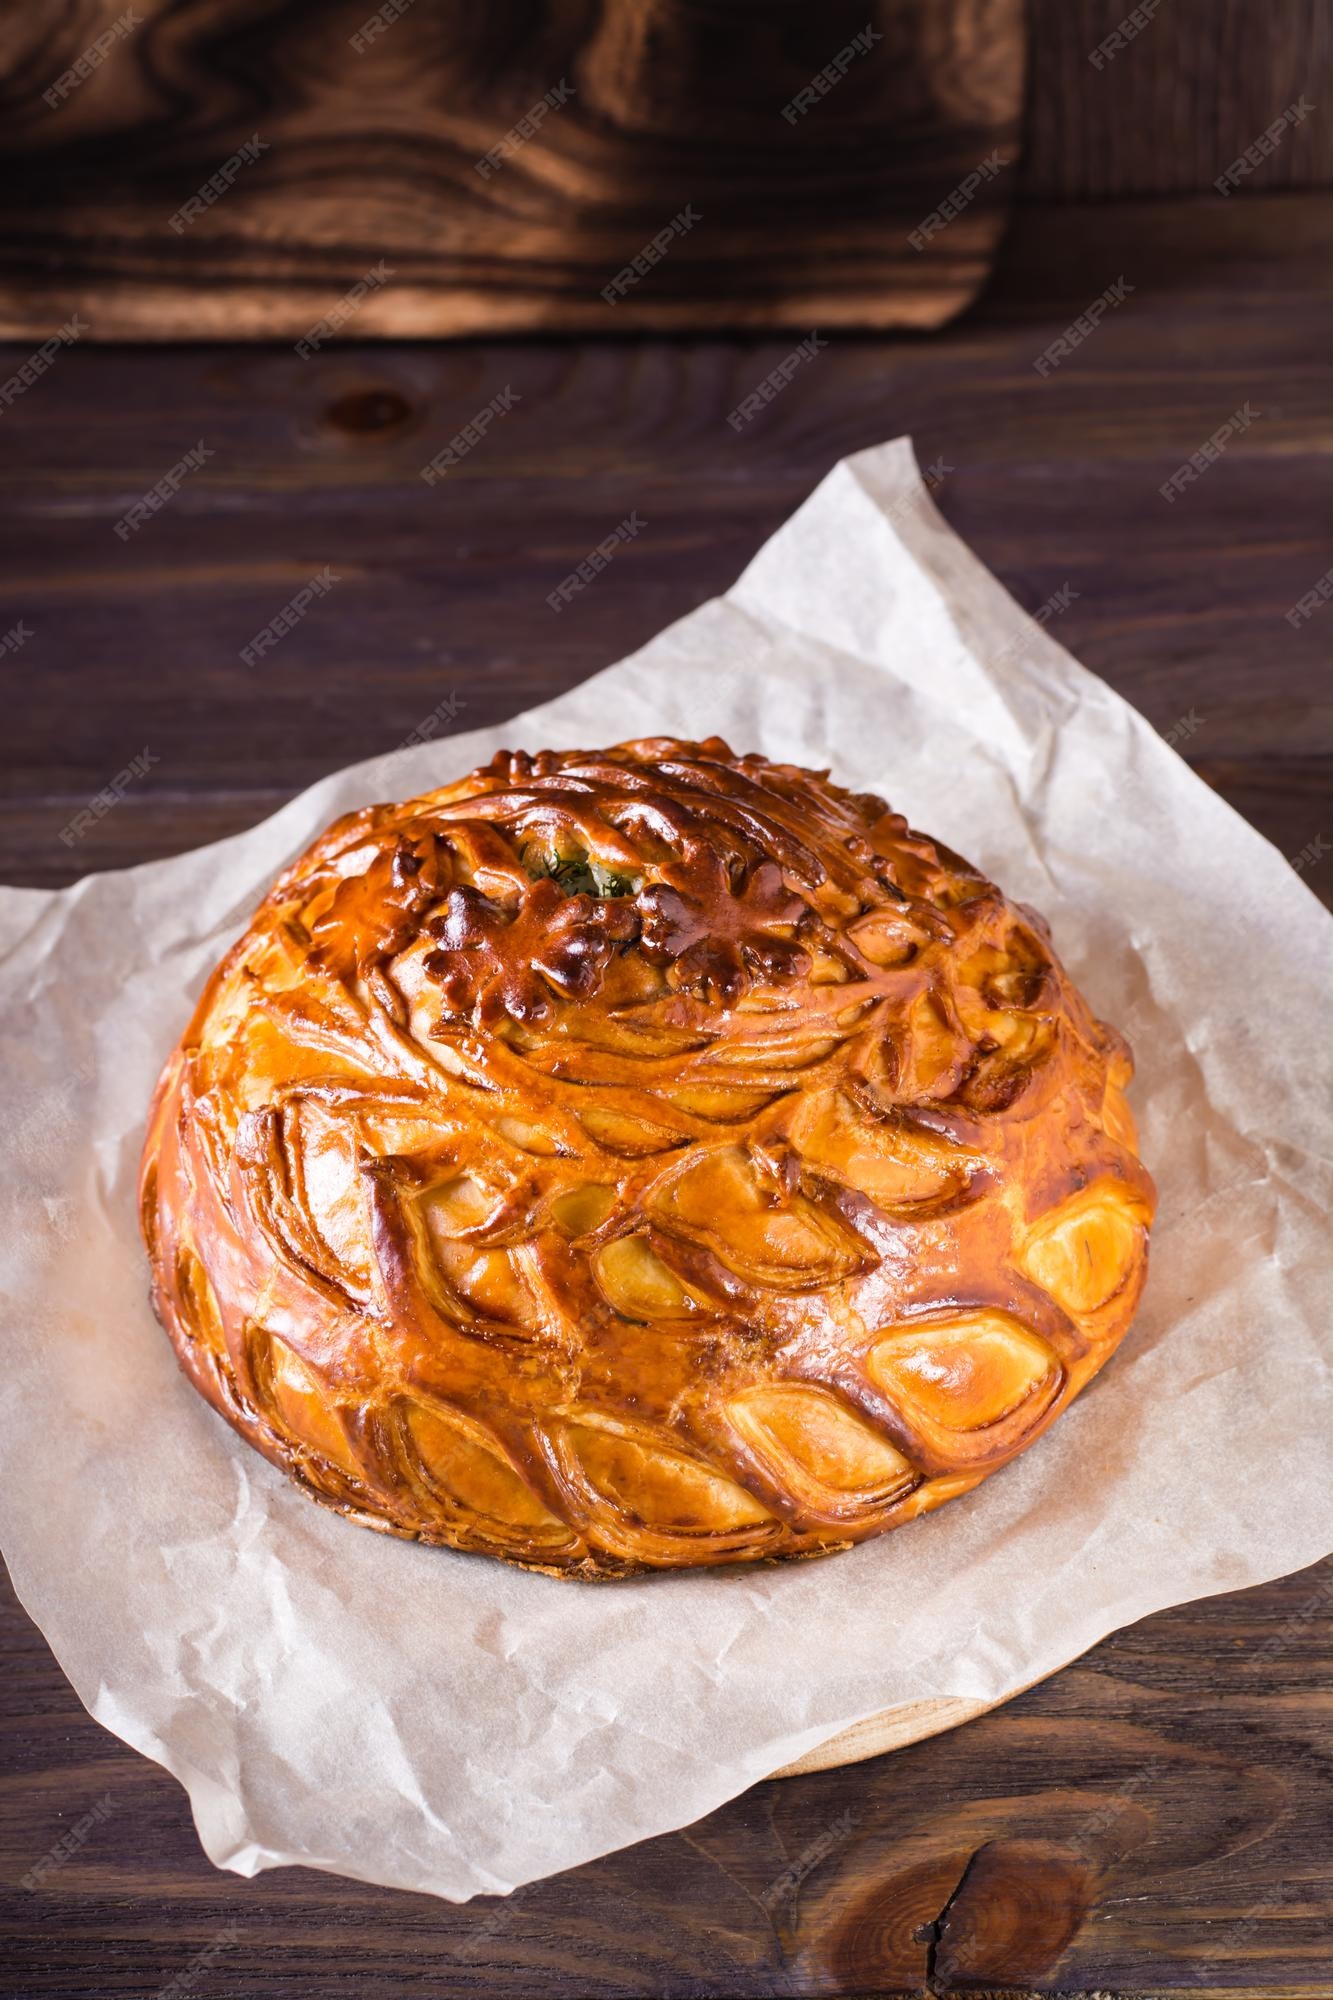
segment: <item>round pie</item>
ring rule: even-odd
[[[1124,1094],[1132,1066],[1122,1037],[1096,1019],[1054,956],[1044,922],[870,794],[847,792],[819,773],[732,752],[717,740],[645,739],[594,752],[503,753],[459,784],[343,817],[285,872],[210,982],[155,1095],[141,1175],[155,1307],[193,1384],[243,1437],[317,1498],[369,1526],[575,1578],[816,1555],[864,1541],[967,1490],[1029,1445],[1097,1371],[1126,1332],[1143,1282],[1154,1198]]]

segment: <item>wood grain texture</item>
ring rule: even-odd
[[[857,1763],[908,1747],[974,1719],[996,1705],[958,1697],[943,1697],[912,1702],[862,1720],[770,1774],[774,1777],[795,1777]]]
[[[1018,221],[995,285],[977,311],[933,341],[835,340],[739,435],[725,415],[785,349],[771,340],[345,347],[303,365],[287,350],[71,351],[0,419],[0,637],[22,618],[33,636],[0,661],[7,724],[0,746],[0,879],[50,883],[182,848],[250,823],[336,765],[394,746],[452,696],[464,703],[439,732],[490,722],[573,684],[721,588],[838,456],[907,429],[941,474],[937,504],[1026,607],[1074,586],[1053,630],[1165,731],[1195,717],[1180,751],[1292,857],[1333,838],[1333,604],[1293,630],[1282,614],[1333,562],[1333,199],[1316,196],[1030,212]],[[152,1995],[212,1948],[193,1991],[248,2000],[494,1996],[996,1995],[1253,1996],[1323,2000],[1332,1991],[1333,1564],[1147,1620],[996,1712],[877,1761],[761,1785],[700,1824],[517,1894],[461,1909],[294,1869],[240,1882],[202,1859],[179,1788],[84,1718],[39,1635],[14,1605],[0,1619],[0,1992],[79,2000]],[[545,593],[633,506],[648,525],[568,612],[552,615]],[[323,564],[342,579],[254,674],[238,649]],[[1136,289],[1068,362],[1043,381],[1032,360],[1121,271]],[[1262,413],[1176,505],[1160,501],[1160,482],[1245,399]],[[418,468],[509,382],[524,399],[433,489]],[[127,507],[202,437],[217,451],[128,542],[112,532]],[[159,760],[73,849],[57,837],[74,813],[145,745]],[[107,1790],[116,1809],[35,1894],[20,1879]],[[1306,864],[1309,885],[1329,898],[1333,852]],[[911,809],[911,773],[886,769],[885,788]]]
[[[1333,174],[1333,15],[1323,0],[1029,0],[1029,77],[1023,194],[1027,199],[1117,199],[1133,195],[1208,192],[1233,161],[1304,95],[1316,109],[1285,129],[1274,149],[1243,181],[1240,195],[1330,184]],[[1123,39],[1105,46],[1118,28]]]
[[[358,305],[356,334],[406,337],[535,328],[625,333],[648,328],[938,325],[975,295],[993,258],[1015,177],[1011,170],[979,174],[962,211],[915,247],[909,234],[987,158],[1016,159],[1023,72],[1022,0],[735,0],[446,0],[404,11],[366,39],[370,1],[141,0],[142,25],[114,41],[93,73],[51,104],[45,96],[121,13],[119,0],[66,0],[7,18],[5,80],[0,97],[0,332],[42,334],[82,312],[90,339],[300,338],[377,265],[391,272]],[[200,212],[180,213],[221,167],[256,140],[261,149]],[[603,292],[656,238],[658,254],[608,300]],[[520,143],[508,143],[535,105],[539,122]],[[810,81],[833,68],[820,96]]]
[[[85,1718],[31,1625],[14,1609],[1,1620],[4,1777],[0,1779],[0,1875],[7,1888],[0,1938],[10,1993],[84,2000],[150,1996],[216,1946],[195,1991],[254,2000],[404,2000],[461,1996],[663,1997],[995,1995],[1130,2000],[1132,1996],[1324,2000],[1333,1987],[1329,1724],[1333,1564],[1261,1589],[1180,1608],[1117,1635],[1053,1680],[965,1727],[868,1764],[760,1785],[698,1824],[502,1898],[457,1907],[295,1868],[244,1881],[214,1871],[199,1852],[183,1793],[161,1771],[126,1750]],[[19,1881],[69,1827],[109,1793],[112,1811],[33,1895]]]
[[[1230,198],[1333,181],[1333,14],[1323,0],[1058,0],[1028,0],[1025,162],[987,181],[970,206],[916,254],[906,234],[994,148],[1015,159],[1024,48],[1017,0],[844,0],[814,11],[793,0],[506,0],[413,7],[364,43],[370,0],[291,0],[279,10],[248,0],[153,0],[95,70],[52,105],[43,97],[122,12],[118,0],[52,0],[0,20],[0,329],[41,339],[76,309],[88,314],[91,339],[301,337],[383,258],[394,276],[371,290],[344,329],[360,338],[544,327],[618,332],[643,327],[930,324],[956,310],[985,278],[1007,202],[1202,191],[1296,102],[1314,103]],[[169,217],[258,128],[268,148],[204,217],[176,236]],[[600,290],[685,203],[704,216],[624,298],[609,306]],[[870,21],[885,34],[825,99],[789,124],[782,107]],[[576,94],[544,112],[538,133],[482,179],[476,163],[567,75]]]
[[[923,465],[941,468],[937,504],[1028,609],[1069,585],[1076,594],[1051,629],[1137,706],[1291,858],[1332,833],[1332,606],[1292,629],[1283,617],[1333,561],[1333,411],[1327,331],[1333,299],[1333,200],[1275,197],[1213,207],[1189,204],[1030,212],[1016,230],[985,306],[938,342],[834,341],[739,435],[725,416],[784,351],[778,341],[343,347],[302,363],[284,349],[71,350],[0,418],[0,636],[23,619],[34,636],[0,663],[8,698],[0,828],[8,880],[48,884],[213,838],[252,822],[330,769],[401,741],[450,696],[459,729],[491,722],[570,686],[731,582],[760,543],[841,455],[909,430]],[[633,507],[648,525],[575,604],[556,617],[545,595]],[[256,673],[239,651],[310,576],[329,564],[340,580]],[[1033,359],[1121,272],[1136,289],[1074,357],[1043,381]],[[1173,506],[1158,496],[1161,482],[1246,400],[1262,414]],[[442,482],[427,488],[418,470],[507,384],[523,398]],[[144,527],[123,543],[113,531],[126,509],[201,439],[215,453]],[[145,746],[157,761],[74,847],[58,839],[75,812]],[[1320,855],[1304,873],[1328,897],[1333,861]],[[888,784],[911,807],[910,773]]]

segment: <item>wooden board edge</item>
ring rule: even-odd
[[[937,1697],[908,1703],[862,1719],[769,1775],[776,1778],[803,1775],[861,1761],[911,1745],[958,1726],[1002,1704],[998,1702],[961,1697]]]
[[[417,286],[394,301],[394,312],[371,315],[324,343],[324,353],[394,341],[437,341],[548,336],[615,339],[638,336],[724,336],[760,339],[823,330],[840,333],[930,333],[947,325],[973,306],[992,278],[1003,230],[998,229],[966,271],[903,290],[866,288],[859,296],[844,296],[812,289],[776,301],[704,296],[642,303],[618,313],[595,298],[537,299],[518,287],[508,296]],[[83,343],[288,343],[307,336],[330,303],[328,289],[286,286],[281,282],[212,283],[204,292],[161,279],[132,284],[116,280],[22,284],[0,271],[0,343],[40,340],[77,315],[86,323]]]
[[[770,1772],[772,1778],[802,1775],[861,1761],[926,1740],[1000,1708],[1024,1692],[1059,1673],[1082,1656],[1083,1649],[1047,1672],[1038,1674],[993,1700],[968,1697],[934,1697],[903,1703],[849,1725],[789,1764]]]

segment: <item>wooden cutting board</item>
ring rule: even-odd
[[[946,1697],[911,1702],[858,1722],[770,1775],[777,1777],[796,1776],[858,1762],[925,1740],[975,1718],[1002,1704],[964,1698]]]
[[[998,1709],[1050,1675],[1040,1675],[994,1701],[960,1697],[937,1697],[901,1704],[857,1722],[771,1774],[775,1777],[796,1776],[856,1763],[920,1742]]]
[[[1,31],[7,81],[0,144],[0,337],[44,338],[78,312],[89,340],[299,338],[333,314],[336,338],[426,337],[533,330],[588,331],[939,326],[974,297],[991,268],[1015,181],[1025,53],[1022,0],[626,0],[387,0],[291,0],[280,8],[245,0],[139,0],[139,25],[117,32],[123,0],[76,0],[59,8],[12,9]]]

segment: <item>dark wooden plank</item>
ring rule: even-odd
[[[1023,194],[1032,199],[1100,199],[1206,190],[1303,96],[1316,110],[1287,124],[1239,186],[1245,192],[1328,185],[1333,178],[1333,123],[1325,113],[1333,83],[1333,12],[1317,0],[1124,0],[1030,0],[1029,79]]]
[[[762,1784],[697,1825],[516,1893],[461,1908],[296,1869],[241,1882],[212,1870],[199,1852],[179,1788],[86,1720],[28,1622],[15,1612],[0,1623],[4,1649],[0,1847],[12,1991],[30,1995],[149,1995],[217,1944],[200,1991],[276,2000],[346,1992],[364,2000],[453,1995],[886,1996],[932,1992],[1085,1995],[1326,1996],[1333,1984],[1329,1729],[1333,1563],[1258,1590],[1181,1607],[1114,1636],[1075,1667],[966,1728],[862,1766]],[[109,1793],[112,1809],[74,1854],[29,1893],[20,1881],[68,1827]]]
[[[370,0],[257,7],[252,0],[140,0],[141,25],[118,37],[119,0],[9,13],[8,87],[0,92],[0,328],[40,338],[79,311],[93,339],[300,338],[372,270],[378,279],[358,301],[357,333],[411,336],[538,328],[603,332],[736,326],[938,325],[974,296],[992,261],[1013,184],[1017,144],[1023,73],[1022,0],[771,0],[764,6],[699,6],[696,0],[491,0],[485,8],[455,0],[402,10],[377,30]],[[110,37],[100,66],[70,87],[70,74],[100,32]],[[947,225],[912,234],[964,182],[967,197]]]
[[[1068,584],[1078,593],[1052,629],[1166,732],[1185,724],[1179,747],[1291,857],[1327,836],[1333,702],[1326,671],[1333,606],[1292,628],[1284,616],[1333,561],[1333,417],[1326,332],[1333,281],[1333,200],[1272,198],[1242,203],[1034,211],[1017,226],[993,292],[945,341],[833,340],[740,435],[725,416],[783,351],[777,341],[349,347],[302,363],[284,349],[69,350],[0,423],[0,635],[25,619],[33,638],[2,659],[9,752],[0,786],[0,819],[9,879],[51,883],[244,825],[325,771],[403,740],[447,696],[458,700],[457,727],[492,721],[572,684],[729,583],[762,540],[841,454],[910,428],[923,463],[944,467],[940,507],[1029,609]],[[615,522],[636,507],[649,525],[569,613],[552,615],[545,594]],[[341,580],[256,672],[239,651],[296,589],[327,564]],[[1033,360],[1120,273],[1136,288],[1086,345],[1044,379]],[[419,468],[506,386],[522,399],[444,481],[426,487]],[[201,439],[215,455],[127,542],[113,532],[128,506]],[[1157,488],[1243,403],[1261,413],[1202,478],[1169,506]],[[73,815],[143,748],[157,760],[118,808],[70,849],[58,837]],[[1328,897],[1333,868],[1312,866],[1307,879]],[[884,776],[910,806],[910,772]]]

